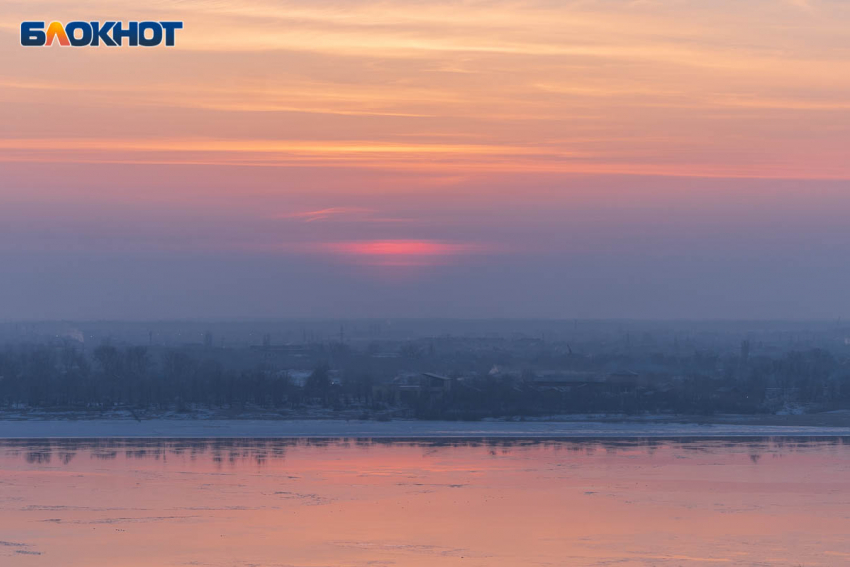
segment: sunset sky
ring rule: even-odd
[[[422,317],[832,318],[850,315],[850,5],[842,0],[608,0],[512,2],[187,0],[137,2],[0,0],[0,320],[21,318]],[[20,47],[20,21],[183,20],[174,48]]]

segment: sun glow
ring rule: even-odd
[[[396,240],[380,240],[337,242],[321,244],[319,249],[356,263],[379,265],[426,265],[442,263],[454,256],[466,255],[483,251],[480,246],[467,243],[456,243],[433,240],[394,239]]]

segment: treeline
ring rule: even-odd
[[[119,348],[105,344],[95,349],[90,356],[73,347],[57,348],[42,346],[9,350],[0,353],[0,404],[48,408],[112,408],[116,407],[166,409],[202,406],[213,408],[238,407],[248,404],[261,407],[277,407],[296,406],[306,403],[332,403],[332,389],[327,365],[319,365],[303,387],[295,384],[287,374],[272,372],[261,367],[248,371],[225,370],[220,363],[179,350],[168,350],[156,358],[144,347]]]
[[[850,364],[821,349],[785,353],[777,357],[750,357],[745,347],[740,354],[723,355],[701,352],[677,356],[660,354],[637,358],[575,355],[558,362],[564,371],[596,371],[602,376],[613,367],[637,369],[640,378],[628,384],[608,382],[556,386],[542,384],[531,369],[519,376],[494,376],[485,371],[457,373],[448,388],[436,391],[432,388],[408,389],[391,401],[382,398],[378,380],[351,356],[351,365],[334,362],[334,373],[327,363],[318,362],[305,382],[297,382],[285,372],[260,363],[250,370],[234,370],[194,349],[152,351],[145,347],[103,345],[88,353],[75,346],[49,346],[9,347],[0,352],[0,407],[89,409],[136,408],[163,410],[271,408],[290,409],[313,407],[375,411],[428,419],[476,419],[484,417],[525,416],[577,413],[664,413],[695,414],[776,412],[791,407],[819,410],[850,408]]]
[[[616,358],[618,368],[626,364],[645,369],[631,385],[616,381],[555,386],[539,386],[532,373],[522,380],[484,376],[460,382],[448,392],[438,395],[419,396],[410,401],[417,417],[473,419],[491,416],[510,416],[591,413],[710,415],[720,413],[752,414],[785,411],[824,411],[850,408],[850,362],[837,359],[827,351],[820,349],[786,353],[780,357],[749,357],[744,344],[743,354],[722,356],[715,353],[697,352],[687,356],[652,355],[646,359]],[[571,368],[599,369],[613,360],[607,355],[603,357],[583,357],[572,362],[565,360],[564,365]]]

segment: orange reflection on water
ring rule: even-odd
[[[455,441],[157,440],[5,441],[0,446],[0,559],[1,565],[134,566],[211,565],[318,566],[695,565],[838,565],[850,559],[850,477],[850,444],[840,440],[680,441]]]

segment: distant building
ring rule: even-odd
[[[420,380],[420,387],[424,390],[431,392],[445,393],[451,391],[454,381],[453,379],[445,376],[432,373],[422,373]]]
[[[784,388],[780,387],[771,387],[765,389],[765,396],[764,403],[767,409],[771,411],[779,411],[787,406],[797,404],[799,400],[799,396],[800,392],[799,388],[791,387]]]
[[[313,350],[310,345],[298,344],[294,344],[272,345],[270,342],[270,337],[268,343],[264,337],[263,346],[255,345],[249,346],[253,350],[262,350],[270,352],[280,353],[295,356],[304,356],[308,354]]]
[[[634,391],[638,387],[639,374],[627,371],[608,374],[602,374],[594,372],[552,372],[533,375],[526,380],[526,384],[539,389],[551,389],[563,392],[567,392],[575,390],[580,390],[617,393],[622,392]]]
[[[453,389],[456,379],[433,373],[405,373],[397,376],[389,383],[373,386],[373,395],[376,401],[394,405],[404,403],[413,404],[421,397],[426,396],[430,399],[438,399]]]

